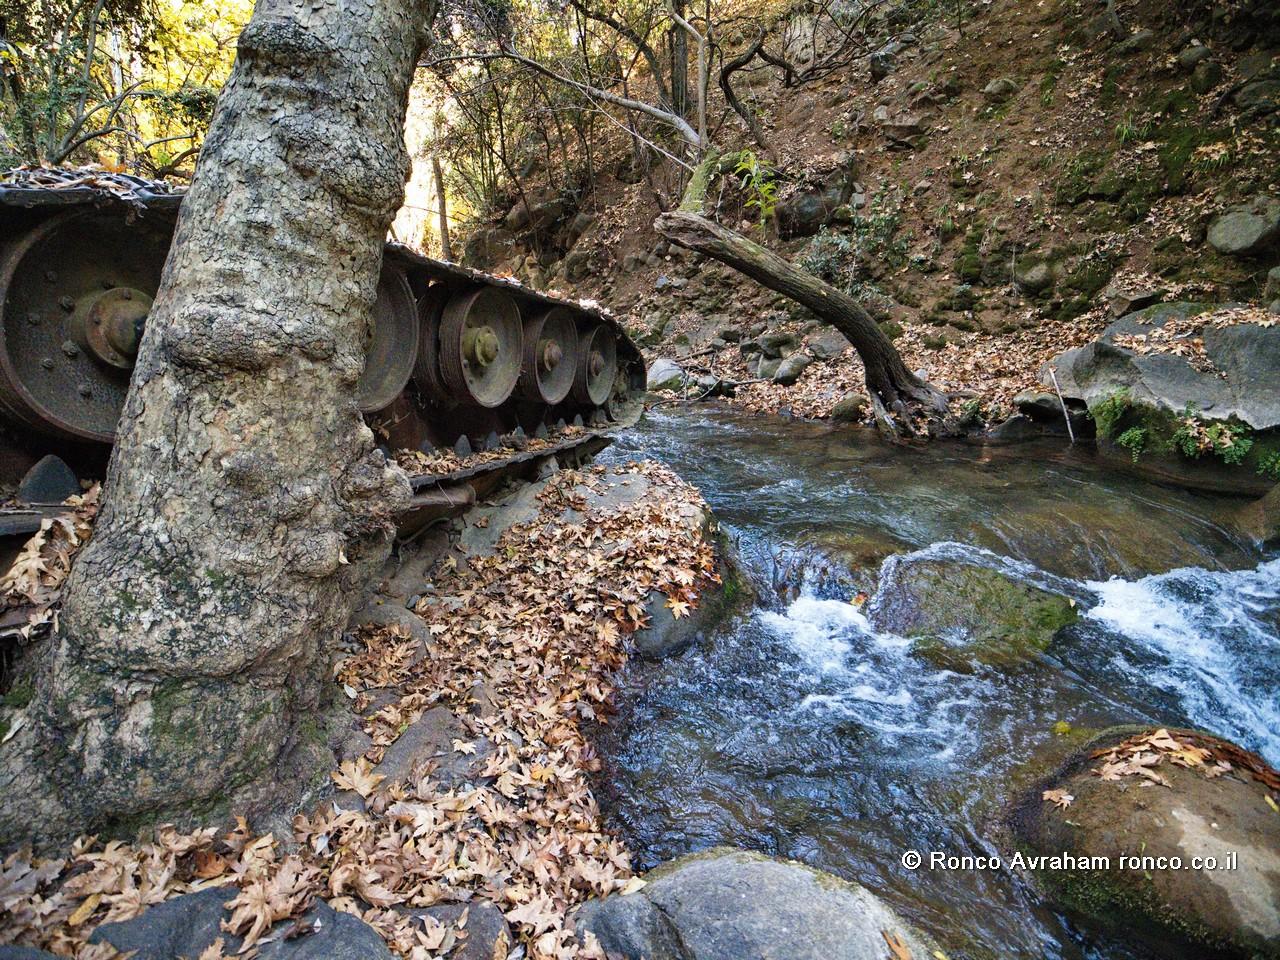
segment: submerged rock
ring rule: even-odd
[[[1171,730],[1154,742],[1178,744],[1166,750],[1135,739],[1155,731],[1129,727],[1104,731],[1073,755],[1057,772],[1025,793],[1013,808],[1011,827],[1025,854],[1107,858],[1030,872],[1057,901],[1110,927],[1168,947],[1171,955],[1189,956],[1217,950],[1233,956],[1280,957],[1280,817],[1265,798],[1280,791],[1280,776],[1260,758],[1217,738],[1189,731]],[[1161,868],[1156,860],[1120,867],[1120,857],[1181,858],[1183,869]],[[1215,857],[1217,869],[1196,869],[1191,865],[1193,857]],[[1100,774],[1113,756],[1128,766],[1110,767],[1105,777]],[[1121,744],[1119,755],[1097,755]]]
[[[1280,543],[1280,485],[1277,485],[1266,495],[1248,504],[1237,512],[1235,525],[1243,534],[1260,545],[1266,546]]]
[[[759,854],[724,847],[684,857],[651,871],[639,892],[588,902],[575,913],[575,927],[580,937],[592,932],[608,954],[636,960],[761,960],[778,957],[790,960],[879,960],[892,956],[933,957],[934,946],[866,888],[796,863],[774,860]],[[891,937],[902,945],[902,952],[892,954],[886,940]]]
[[[1180,567],[1249,567],[1257,561],[1251,552],[1232,545],[1226,537],[1212,538],[1199,523],[1170,520],[1178,514],[1162,511],[1160,522],[1154,522],[1150,504],[1122,496],[1088,499],[1037,498],[1026,502],[1008,502],[995,523],[973,522],[960,537],[965,541],[1029,563],[1039,569],[1064,577],[1104,580],[1117,576],[1130,580]]]
[[[1067,598],[1015,580],[995,570],[957,561],[907,555],[891,559],[883,570],[880,588],[867,614],[874,629],[916,639],[915,652],[950,669],[968,669],[974,662],[996,667],[1010,667],[1034,657],[1049,647],[1059,630],[1079,618],[1072,602]]]

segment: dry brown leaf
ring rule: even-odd
[[[1055,789],[1043,790],[1042,799],[1063,810],[1067,809],[1075,799],[1073,795],[1069,794],[1064,791]]]

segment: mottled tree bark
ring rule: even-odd
[[[400,203],[409,161],[401,138],[408,91],[433,0],[259,0],[211,125],[138,356],[94,538],[73,570],[61,623],[37,666],[37,693],[26,728],[0,750],[0,845],[91,830],[121,830],[158,817],[216,810],[269,794],[271,779],[318,773],[298,756],[323,757],[316,715],[326,689],[332,649],[367,576],[389,550],[393,515],[409,497],[405,476],[379,453],[354,403],[386,230]]]

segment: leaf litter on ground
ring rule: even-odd
[[[605,467],[559,471],[539,494],[539,515],[504,532],[491,555],[443,559],[416,610],[428,627],[427,655],[417,657],[402,626],[363,631],[363,649],[335,665],[335,680],[356,694],[353,707],[369,710],[369,690],[397,689],[400,699],[362,716],[373,746],[332,773],[335,786],[361,794],[364,810],[329,801],[294,818],[290,843],[256,833],[242,817],[229,832],[206,827],[185,834],[168,825],[133,843],[83,836],[61,857],[43,858],[19,851],[0,864],[0,941],[40,947],[79,960],[106,960],[115,951],[86,941],[98,924],[137,917],[147,907],[189,892],[229,885],[225,932],[243,938],[239,956],[251,958],[274,924],[301,917],[318,898],[371,924],[397,956],[419,960],[443,957],[467,936],[465,916],[451,925],[407,911],[444,903],[492,902],[503,911],[527,957],[542,960],[604,957],[596,942],[578,943],[567,916],[586,899],[640,889],[624,844],[605,828],[589,779],[601,763],[587,737],[586,723],[608,721],[613,691],[611,677],[626,661],[629,635],[648,624],[647,605],[652,591],[691,609],[718,578],[713,546],[690,516],[705,508],[697,491],[660,464],[644,462],[611,469],[648,482],[647,494],[619,507],[592,507],[588,495],[605,487]],[[403,731],[429,709],[444,705],[452,710],[475,743],[483,737],[494,749],[476,760],[477,775],[447,788],[429,766],[406,781],[383,780],[375,766]],[[210,958],[227,955],[217,943],[205,951]],[[472,712],[484,696],[494,709]]]

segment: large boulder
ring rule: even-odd
[[[1235,418],[1258,431],[1280,427],[1280,379],[1274,375],[1280,368],[1280,325],[1266,326],[1250,323],[1205,329],[1203,336],[1204,355],[1217,371],[1200,371],[1179,355],[1155,352],[1141,354],[1115,343],[1116,335],[1148,334],[1163,327],[1173,317],[1193,317],[1212,308],[1200,303],[1162,303],[1125,316],[1107,328],[1098,341],[1067,351],[1050,362],[1065,396],[1082,400],[1092,408],[1100,401],[1119,390],[1126,390],[1134,403],[1178,414],[1190,406],[1201,416],[1217,420]],[[1042,382],[1050,383],[1047,370],[1042,371]]]
[[[1280,198],[1262,196],[1224,210],[1210,223],[1207,240],[1216,250],[1227,255],[1249,257],[1260,255],[1270,249],[1280,237]]]
[[[90,937],[91,944],[107,943],[136,960],[173,960],[180,957],[197,958],[218,939],[224,940],[223,956],[232,956],[240,951],[242,939],[222,931],[220,924],[231,916],[223,905],[238,893],[235,887],[220,887],[189,894],[152,906],[133,919],[99,926]],[[392,956],[381,936],[356,916],[335,910],[318,900],[301,919],[281,921],[259,940],[256,955],[263,960],[391,960]],[[293,929],[307,933],[283,935]]]
[[[932,957],[936,948],[876,896],[863,887],[804,866],[730,848],[719,848],[673,861],[646,874],[646,884],[636,892],[588,902],[575,913],[574,922],[580,938],[592,932],[606,952],[630,960],[860,960],[882,960],[887,956]],[[888,939],[901,946],[891,950]]]
[[[774,209],[775,218],[780,234],[785,238],[811,236],[818,233],[822,227],[835,223],[847,222],[851,213],[849,206],[857,190],[857,185],[848,170],[839,169],[819,183],[804,185],[776,203]]]
[[[1032,856],[1065,857],[1059,865],[1027,870],[1061,905],[1174,956],[1280,957],[1280,816],[1267,798],[1280,793],[1280,775],[1262,759],[1216,737],[1192,731],[1131,728],[1105,730],[1015,803],[1010,822],[1023,859]]]
[[[666,358],[658,358],[649,366],[647,374],[647,389],[652,391],[668,389],[675,390],[681,389],[687,380],[687,376],[683,368],[673,360]]]
[[[1011,667],[1033,658],[1050,646],[1059,631],[1079,618],[1072,600],[1014,579],[997,570],[955,560],[908,554],[892,558],[883,566],[880,587],[868,609],[868,618],[875,629],[915,639],[914,652],[949,669],[970,670],[975,663],[1000,668]]]
[[[570,203],[565,199],[557,197],[530,204],[520,201],[509,211],[504,221],[505,227],[512,232],[545,232],[568,216],[571,211]]]
[[[512,248],[515,238],[511,232],[499,227],[490,226],[480,228],[468,237],[463,246],[463,262],[467,265],[482,269],[488,269],[511,256]]]

